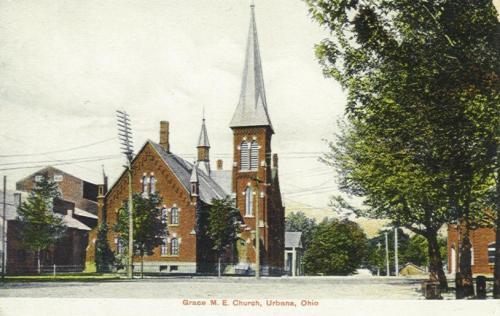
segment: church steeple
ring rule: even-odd
[[[240,95],[239,102],[230,124],[230,128],[257,126],[265,126],[270,128],[271,132],[273,132],[271,121],[268,114],[264,83],[260,54],[255,17],[255,6],[252,1],[251,8],[251,15],[250,24],[247,42],[245,62]]]
[[[204,171],[207,175],[210,175],[210,168],[209,151],[210,147],[207,130],[206,128],[204,115],[203,114],[202,125],[198,141],[197,149],[198,153],[198,158],[197,156],[199,168]]]

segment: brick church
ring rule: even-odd
[[[169,122],[161,121],[159,143],[149,140],[142,147],[132,161],[132,186],[134,192],[141,192],[145,196],[156,191],[163,199],[162,212],[166,218],[167,231],[163,244],[155,249],[153,254],[145,257],[144,271],[168,273],[191,273],[214,272],[217,260],[210,246],[210,242],[200,221],[207,218],[213,199],[221,199],[231,196],[240,212],[239,234],[234,246],[228,252],[225,259],[224,273],[235,273],[250,274],[255,273],[256,261],[256,225],[259,225],[260,253],[260,270],[263,275],[278,274],[283,272],[284,238],[284,213],[278,177],[278,156],[271,151],[271,141],[274,130],[268,113],[255,19],[254,8],[252,4],[250,22],[240,98],[228,127],[233,130],[233,161],[227,170],[223,169],[222,161],[218,160],[215,168],[212,168],[208,132],[203,118],[197,145],[197,161],[192,163],[171,152]],[[99,223],[105,221],[110,227],[108,241],[115,254],[126,253],[112,229],[117,219],[118,211],[128,199],[128,175],[125,171],[108,191],[99,190]],[[96,235],[95,229],[90,236],[90,246],[95,245]],[[92,262],[95,250],[90,250],[86,262]],[[137,269],[139,258],[134,260]],[[256,214],[259,219],[256,224]]]

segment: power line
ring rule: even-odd
[[[69,165],[81,163],[84,163],[93,162],[106,160],[119,159],[122,157],[118,155],[116,155],[112,157],[95,159],[85,160],[73,161],[51,164],[52,166]],[[42,165],[24,166],[23,166],[8,168],[4,168],[0,169],[0,171],[16,170],[23,169],[41,168],[46,167],[46,163]]]
[[[26,161],[16,162],[4,163],[0,163],[0,166],[17,165],[24,164],[45,163],[50,163],[48,164],[55,162],[55,163],[60,162],[67,162],[81,160],[91,159],[110,158],[119,156],[117,155],[104,155],[102,156],[81,157],[76,158],[66,159],[56,159],[41,161]]]
[[[0,157],[20,157],[35,156],[51,154],[56,153],[60,153],[67,152],[80,149],[85,148],[104,143],[117,139],[114,137],[91,143],[84,145],[82,145],[75,147],[59,150],[44,152],[36,153],[16,154],[4,155],[0,155]]]

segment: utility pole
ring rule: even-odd
[[[7,252],[6,245],[7,247],[6,238],[6,186],[7,176],[3,175],[3,202],[2,223],[2,271],[1,278],[3,283],[5,277],[6,259],[6,250]]]
[[[119,134],[119,138],[122,146],[121,148],[127,159],[128,185],[129,193],[128,206],[129,232],[128,249],[128,256],[127,275],[129,279],[133,278],[133,257],[134,253],[133,248],[133,204],[132,181],[132,166],[133,152],[132,135],[130,121],[128,114],[124,111],[117,111],[117,121]]]
[[[259,190],[260,183],[261,184],[265,186],[269,186],[269,184],[265,183],[256,176],[257,177],[255,177],[251,179],[255,180],[256,186],[256,203],[255,226],[256,248],[255,246],[256,256],[256,273],[255,275],[257,279],[260,278],[260,242],[259,211],[259,201],[261,197],[261,193],[263,194],[264,193]]]
[[[390,272],[389,257],[388,237],[388,235],[387,231],[384,232],[385,236],[385,243],[386,261],[386,275],[389,276],[390,276]]]
[[[377,244],[378,251],[377,256],[378,258],[380,255],[381,245],[380,240]],[[380,265],[381,264],[377,263],[377,276],[380,276]],[[378,263],[378,260],[377,261]]]
[[[398,227],[395,227],[394,230],[394,244],[395,258],[394,256],[395,264],[395,276],[397,277],[399,274],[398,257]]]

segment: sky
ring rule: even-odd
[[[171,151],[193,162],[204,108],[211,149],[210,157],[213,166],[216,159],[223,158],[225,168],[230,168],[232,157],[232,134],[229,124],[239,97],[250,11],[248,0],[165,0],[161,1],[101,0],[74,1],[52,0],[0,0],[0,143],[0,175],[8,175],[8,188],[13,188],[16,181],[38,169],[34,166],[53,165],[76,176],[95,183],[102,183],[101,168],[102,164],[112,183],[123,169],[124,159],[120,153],[116,127],[115,110],[124,108],[131,116],[135,150],[139,149],[147,139],[158,141],[159,120],[170,121]],[[336,131],[335,122],[343,115],[346,95],[334,80],[325,78],[314,55],[314,45],[329,34],[308,17],[306,4],[299,0],[256,0],[256,16],[268,106],[275,133],[272,142],[272,151],[279,154],[280,180],[285,203],[302,202],[311,207],[326,207],[331,194],[336,194],[335,174],[332,169],[319,162],[318,157],[328,149],[323,139],[331,139]]]

